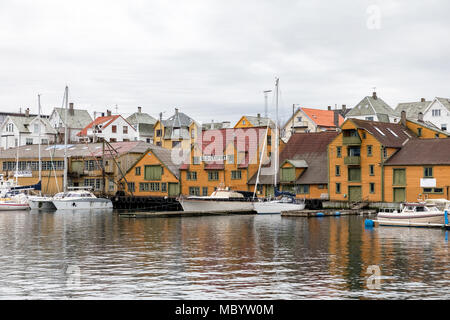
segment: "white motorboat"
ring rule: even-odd
[[[305,202],[297,202],[291,197],[283,197],[278,200],[260,201],[256,201],[253,203],[255,211],[259,214],[279,214],[283,211],[301,210],[305,209]]]
[[[444,224],[444,211],[440,210],[432,203],[421,202],[419,203],[406,203],[402,205],[402,210],[399,212],[395,210],[392,212],[379,212],[377,215],[377,221],[379,225],[392,226],[419,226],[433,224]]]
[[[11,196],[5,195],[5,197],[0,198],[0,211],[11,211],[22,210],[26,210],[30,209],[28,201],[27,196],[23,194],[19,194],[17,195]]]
[[[242,194],[238,192],[230,190],[229,188],[219,188],[209,196],[190,196],[186,198],[182,197],[178,199],[183,208],[184,211],[198,211],[202,212],[223,211],[246,211],[250,212],[254,210],[252,201],[251,201]]]
[[[52,201],[63,198],[65,194],[64,192],[59,192],[61,193],[58,193],[52,197],[34,196],[28,196],[30,208],[33,210],[55,210],[56,208]]]
[[[90,209],[112,209],[113,207],[112,201],[109,199],[96,197],[92,192],[85,190],[77,190],[73,191],[70,191],[63,195],[59,198],[55,198],[51,201],[57,210],[67,210]]]

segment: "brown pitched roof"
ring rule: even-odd
[[[385,165],[437,165],[450,164],[450,138],[443,139],[417,139],[411,140],[407,143],[397,152],[386,161]]]
[[[328,184],[328,172],[327,149],[329,144],[340,132],[328,131],[327,132],[309,133],[294,133],[289,140],[280,155],[280,164],[287,160],[304,160],[308,164],[308,168],[304,172],[295,182],[297,184]],[[265,184],[271,184],[273,181],[273,175],[268,176],[260,176],[260,183]],[[256,174],[252,177],[251,177],[248,183],[253,185],[256,181]]]
[[[352,118],[351,121],[359,128],[365,130],[376,138],[383,146],[388,147],[400,148],[408,139],[414,139],[416,136],[412,131],[406,128],[402,125],[398,123],[391,123],[372,121],[356,119]]]

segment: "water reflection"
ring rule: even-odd
[[[385,227],[365,230],[363,217],[283,218],[278,215],[246,216],[136,219],[120,218],[116,213],[106,212],[2,212],[0,216],[0,264],[3,276],[0,280],[0,298],[33,298],[168,299],[307,299],[390,298],[398,299],[419,298],[449,299],[448,243],[442,230]],[[367,267],[377,265],[381,270],[381,289],[372,291],[367,288]]]

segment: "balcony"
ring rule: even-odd
[[[361,161],[361,160],[360,156],[348,156],[344,158],[344,164],[347,165],[360,165]]]
[[[359,136],[344,136],[343,139],[343,145],[361,145],[361,140]]]

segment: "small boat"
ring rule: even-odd
[[[444,224],[444,211],[438,209],[435,204],[431,203],[421,202],[419,203],[406,203],[402,205],[402,209],[399,213],[396,209],[392,212],[384,212],[380,211],[377,215],[377,221],[379,225],[398,226],[407,226],[435,224]]]
[[[26,210],[30,209],[30,207],[28,201],[27,196],[23,194],[19,194],[12,196],[4,195],[4,197],[0,198],[0,211],[11,211],[22,210]]]
[[[213,192],[212,192],[210,196],[196,196],[180,197],[178,200],[183,208],[184,211],[198,211],[202,212],[219,211],[247,211],[249,212],[254,210],[252,201],[241,193],[231,190],[228,188],[219,188]]]
[[[61,192],[56,194],[52,197],[36,196],[28,196],[30,208],[33,210],[56,210],[56,208],[52,201],[63,198],[65,194],[64,192]]]
[[[75,191],[70,191],[57,198],[53,198],[52,202],[57,210],[67,210],[90,209],[112,209],[113,207],[112,201],[109,199],[96,197],[93,193],[87,190],[73,190]]]
[[[264,201],[256,201],[252,204],[254,204],[254,210],[259,214],[279,214],[283,211],[301,210],[305,209],[305,201],[296,202],[298,201],[292,197],[284,196],[280,199]]]

